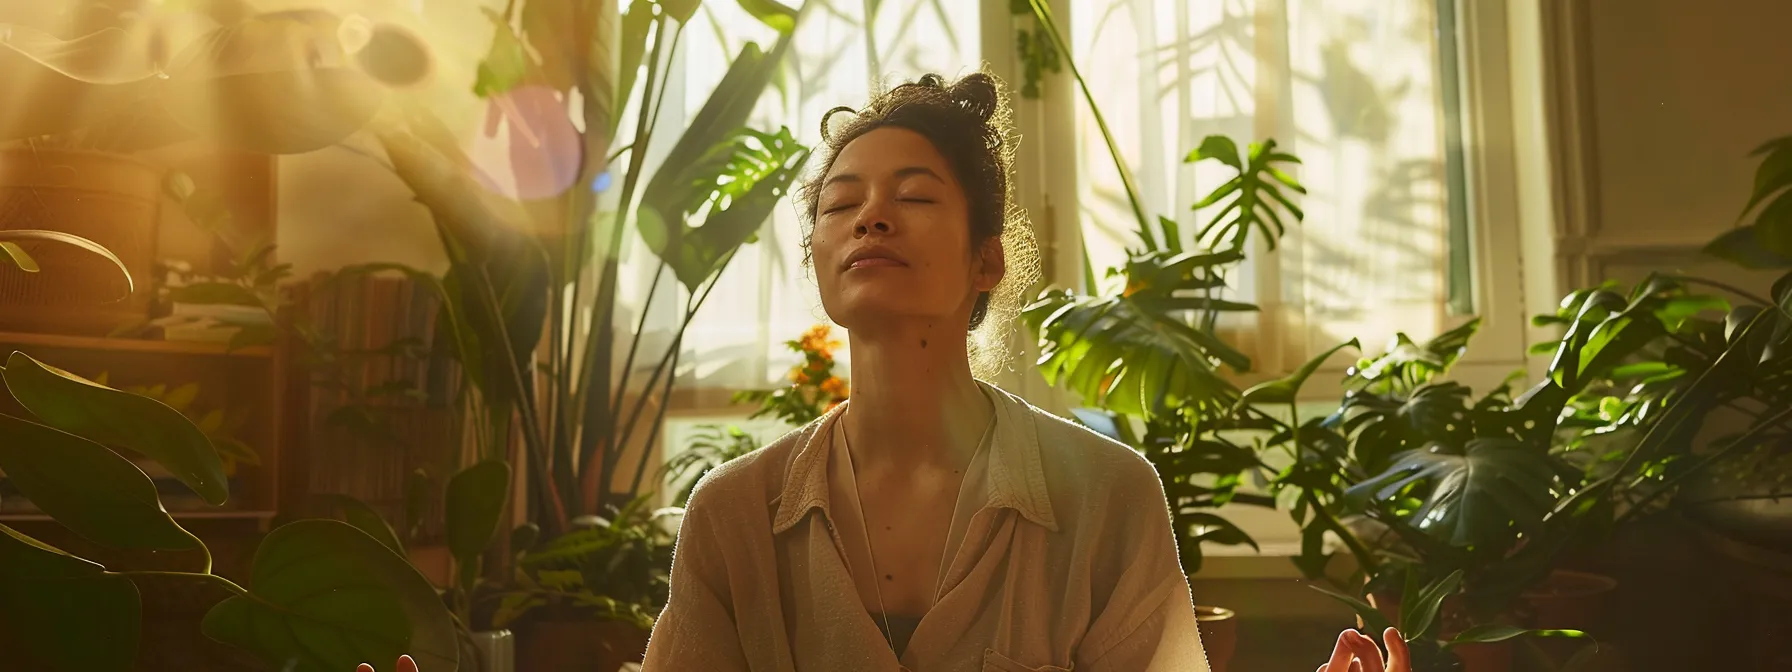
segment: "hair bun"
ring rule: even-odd
[[[984,122],[988,122],[1000,107],[1000,85],[993,76],[982,72],[973,72],[953,82],[947,92],[952,101]],[[939,75],[928,75],[937,81]]]

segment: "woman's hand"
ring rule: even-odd
[[[1342,632],[1335,646],[1329,662],[1319,667],[1317,672],[1412,672],[1409,652],[1399,632],[1393,628],[1389,628],[1382,634],[1388,650],[1388,659],[1384,662],[1380,649],[1371,638],[1354,630],[1346,630]]]
[[[401,655],[396,664],[395,668],[395,672],[419,672],[419,668],[413,659],[407,655]],[[357,667],[356,672],[375,672],[375,668],[371,664],[363,663]]]

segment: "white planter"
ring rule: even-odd
[[[471,672],[515,672],[515,638],[510,630],[472,632],[471,637],[480,659],[463,665],[462,669]]]

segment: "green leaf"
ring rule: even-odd
[[[0,230],[0,244],[9,244],[24,241],[35,242],[39,241],[56,242],[70,245],[105,258],[117,268],[126,281],[126,297],[134,290],[134,283],[126,266],[116,255],[102,245],[86,238],[56,231],[21,229],[14,230]],[[9,256],[22,268],[26,265],[17,254],[24,254],[22,249],[16,254],[11,254],[11,250],[17,246],[8,247]],[[31,266],[36,267],[35,261],[31,259]],[[30,260],[26,255],[25,260]]]
[[[510,469],[507,463],[499,460],[486,460],[470,466],[453,476],[447,484],[446,505],[446,532],[450,549],[454,556],[464,564],[469,564],[484,551],[496,534],[499,520],[509,491]]]
[[[1276,404],[1294,403],[1300,389],[1309,377],[1334,354],[1347,347],[1360,350],[1361,346],[1358,339],[1351,339],[1332,348],[1307,362],[1294,372],[1280,379],[1259,384],[1246,390],[1241,397],[1238,406],[1261,403]]]
[[[1445,599],[1457,592],[1463,580],[1463,570],[1458,569],[1450,574],[1427,585],[1403,605],[1402,617],[1403,635],[1408,642],[1425,638],[1431,629]],[[1410,573],[1417,569],[1409,569]]]
[[[1555,475],[1545,453],[1510,439],[1482,438],[1471,440],[1461,452],[1454,452],[1442,445],[1404,452],[1385,472],[1347,489],[1346,498],[1359,506],[1399,499],[1411,487],[1424,502],[1407,517],[1411,524],[1457,546],[1479,547],[1504,543],[1522,530],[1534,529],[1554,505]]]
[[[1444,644],[1444,648],[1449,649],[1463,644],[1500,642],[1524,636],[1552,638],[1566,638],[1575,639],[1588,637],[1587,633],[1576,630],[1541,630],[1527,629],[1509,625],[1495,623],[1478,625],[1465,630],[1454,638]]]
[[[157,461],[212,506],[222,505],[229,495],[221,461],[213,445],[200,429],[179,412],[155,400],[105,387],[41,363],[20,352],[12,353],[3,375],[7,387],[18,401],[46,425],[103,444],[125,447]]]
[[[365,533],[401,557],[407,557],[404,547],[393,529],[378,512],[362,501],[351,496],[339,494],[317,494],[317,498],[339,510],[345,518],[346,522]]]
[[[173,521],[159,503],[153,482],[130,462],[107,449],[83,438],[10,416],[0,414],[0,469],[33,504],[70,530],[90,541],[122,549],[188,550],[205,548],[201,542]]]
[[[1309,587],[1322,593],[1350,607],[1361,619],[1366,630],[1377,633],[1384,632],[1392,626],[1381,612],[1373,606],[1361,599],[1340,593],[1317,584],[1308,584]]]
[[[688,23],[701,5],[701,0],[659,0],[659,4],[665,11],[666,15],[682,24]]]
[[[8,667],[55,672],[123,672],[133,669],[140,632],[140,600],[135,586],[125,577],[105,572],[103,567],[65,553],[0,524],[0,650],[5,651]]]
[[[769,27],[783,34],[789,34],[794,31],[798,14],[795,10],[774,0],[737,0],[738,5],[744,10]]]
[[[1768,250],[1756,236],[1756,227],[1751,225],[1733,229],[1719,236],[1703,248],[1702,253],[1751,269],[1779,269],[1792,268],[1792,256],[1777,254]]]
[[[624,106],[632,95],[644,57],[646,40],[652,31],[654,16],[653,3],[649,0],[634,0],[621,19],[621,42],[617,54],[618,62],[616,96],[615,100],[618,108]],[[612,137],[624,118],[623,114],[617,113],[612,115],[611,131]]]
[[[390,661],[409,653],[423,670],[457,670],[458,649],[451,617],[433,588],[405,560],[356,528],[334,520],[303,520],[277,528],[265,538],[254,556],[248,593],[219,602],[205,616],[201,630],[212,639],[247,650],[275,668],[300,672],[343,672],[367,661]]]
[[[472,92],[481,98],[488,98],[510,92],[521,85],[528,71],[530,60],[523,43],[502,13],[488,7],[481,7],[483,11],[494,27],[494,36],[486,55],[477,66]]]
[[[251,288],[238,284],[223,282],[198,282],[192,284],[173,288],[168,291],[173,302],[200,305],[224,305],[261,306],[260,299]]]
[[[1209,159],[1216,160],[1237,170],[1244,170],[1237,144],[1230,138],[1220,135],[1209,135],[1204,138],[1198,148],[1185,157],[1184,163],[1193,163]]]
[[[41,269],[37,263],[24,249],[14,242],[0,242],[0,252],[4,252],[17,268],[28,273],[38,273]]]
[[[637,220],[643,240],[672,270],[687,290],[694,291],[721,270],[726,261],[763,225],[801,171],[809,150],[796,142],[787,127],[774,134],[742,130],[715,147],[695,163],[657,173],[644,196]],[[687,217],[707,209],[702,225],[693,227],[684,222]]]
[[[1757,169],[1751,197],[1742,211],[1744,216],[1768,197],[1781,190],[1792,186],[1792,135],[1767,142],[1753,151],[1750,155],[1765,156]]]

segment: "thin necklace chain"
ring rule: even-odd
[[[874,547],[871,541],[872,531],[868,516],[860,495],[860,488],[856,485],[857,473],[855,466],[852,471],[855,482],[853,490],[871,570],[874,593],[877,599],[882,629],[887,642],[894,648],[895,643],[888,619],[888,611],[881,592],[881,584],[877,581],[878,573],[876,564]],[[979,451],[983,442],[989,439],[989,433],[993,430],[995,419],[993,413],[989,425],[985,430],[983,437],[979,439]],[[850,442],[846,437],[844,424],[839,429],[839,435],[847,448],[848,459],[851,460]]]

